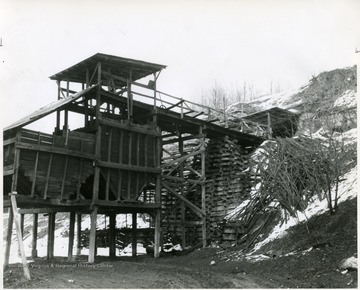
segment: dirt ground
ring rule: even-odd
[[[358,282],[357,271],[345,271],[338,268],[341,260],[353,256],[357,256],[357,200],[353,199],[343,203],[335,215],[331,216],[325,214],[310,219],[307,223],[294,227],[287,236],[266,245],[257,254],[267,256],[266,260],[251,262],[244,259],[246,253],[242,253],[239,246],[224,250],[220,248],[207,248],[194,251],[186,255],[177,256],[168,255],[155,259],[150,256],[108,258],[98,256],[96,264],[88,264],[84,255],[70,262],[63,258],[57,258],[53,260],[37,259],[30,266],[32,281],[24,281],[21,265],[13,265],[4,272],[4,288],[357,288]]]

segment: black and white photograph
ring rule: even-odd
[[[105,0],[101,1],[89,0],[0,0],[0,123],[3,131],[2,158],[2,281],[4,289],[81,289],[179,289],[358,288],[357,108],[360,55],[360,0],[354,0]]]

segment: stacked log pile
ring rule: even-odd
[[[206,164],[206,203],[207,225],[208,236],[212,242],[219,242],[226,238],[230,241],[236,240],[235,235],[223,235],[224,229],[224,225],[223,220],[228,211],[232,209],[250,196],[251,186],[251,179],[249,170],[247,170],[249,161],[248,160],[249,153],[252,148],[243,148],[237,144],[237,140],[231,140],[226,136],[224,139],[210,140],[207,147]]]

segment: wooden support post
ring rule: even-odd
[[[49,161],[48,166],[46,180],[44,192],[44,194],[43,198],[46,199],[47,199],[47,195],[48,189],[50,178],[50,174],[52,166],[52,163],[53,155],[51,152]]]
[[[35,164],[34,171],[33,179],[32,183],[31,192],[31,196],[34,197],[35,195],[35,190],[37,174],[38,165],[39,155],[39,151],[37,151],[36,154]],[[37,142],[39,146],[40,144],[40,132],[38,132],[38,138]]]
[[[115,233],[116,227],[116,214],[113,214],[113,213],[109,215],[109,224],[110,222],[109,229],[109,234],[110,232],[109,239],[109,256],[111,257],[115,257],[116,255],[116,237]]]
[[[81,214],[77,214],[76,217],[77,215],[77,233],[76,231],[77,239],[77,248],[76,255],[78,255],[78,257],[81,253],[81,218],[82,218]]]
[[[48,220],[48,236],[47,255],[47,259],[53,259],[54,257],[54,250],[55,232],[55,220],[56,214],[55,212],[53,213],[49,213]]]
[[[34,213],[33,216],[33,224],[32,241],[32,258],[36,258],[37,256],[37,243],[38,225],[38,213]]]
[[[20,214],[20,226],[22,237],[24,234],[24,224],[25,214]]]
[[[132,213],[132,256],[135,257],[137,256],[137,213]]]
[[[11,198],[11,204],[16,228],[18,241],[21,255],[24,273],[24,275],[27,280],[31,280],[29,269],[27,263],[24,247],[23,242],[23,237],[21,231],[19,217],[19,215],[17,207],[16,196],[16,192],[14,192],[10,194]]]
[[[154,78],[154,88],[153,86],[154,93],[154,102],[153,109],[156,110],[156,84],[157,80],[156,73],[153,74]]]
[[[75,212],[70,212],[70,217],[69,234],[68,252],[68,260],[71,260],[73,256],[74,237],[75,227]]]
[[[5,269],[8,267],[9,263],[10,251],[11,247],[12,237],[13,224],[14,216],[13,212],[11,208],[9,208],[9,213],[7,229],[6,246],[5,252],[4,269]]]
[[[183,200],[181,203],[181,236],[182,248],[185,248],[186,246],[186,238],[185,219],[185,203]],[[180,132],[178,130],[179,145],[179,149],[180,157],[183,157],[184,154],[183,141],[181,137],[182,137]],[[184,166],[183,162],[182,162],[179,167],[179,176],[180,178],[184,178]],[[184,194],[184,189],[183,185],[181,185],[180,192],[183,197]]]
[[[155,226],[154,245],[154,257],[156,258],[160,257],[160,246],[161,240],[160,242],[161,234],[161,211],[159,208],[157,211],[156,209],[155,220]]]
[[[93,263],[95,262],[96,250],[96,233],[97,219],[98,207],[96,206],[94,206],[94,208],[92,212],[90,218],[91,216],[90,238],[89,236],[89,252],[88,261],[89,263]]]
[[[154,257],[157,258],[161,255],[160,254],[159,248],[161,243],[161,209],[156,209],[155,224],[154,245]],[[155,157],[155,163],[158,168],[160,168],[161,160],[161,154],[162,150],[161,137],[160,138],[156,138]],[[157,174],[156,176],[155,195],[155,203],[160,204],[161,204],[161,174]]]
[[[60,197],[61,200],[64,200],[65,187],[67,174],[68,162],[68,155],[66,155],[65,159],[65,163],[64,167],[62,183]]]
[[[206,223],[206,186],[204,181],[201,186],[201,206],[202,210],[205,214],[202,218],[202,237],[203,247],[206,247],[207,242]],[[205,182],[206,174],[205,163],[206,151],[204,150],[201,153],[201,174],[203,179]],[[202,149],[206,149],[205,148],[205,136],[203,135],[200,139]],[[200,132],[199,132],[201,135],[204,134],[202,125],[200,128]]]

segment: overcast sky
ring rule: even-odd
[[[2,125],[6,126],[57,98],[56,85],[48,77],[98,52],[148,61],[169,66],[161,73],[158,86],[160,90],[195,101],[216,82],[226,88],[241,86],[244,80],[265,92],[269,90],[271,82],[280,84],[283,89],[300,87],[314,75],[323,71],[355,65],[358,59],[354,47],[360,48],[360,0],[311,0],[267,0],[151,1],[110,0],[90,1],[0,0],[0,35],[3,45],[0,49],[0,86]]]

